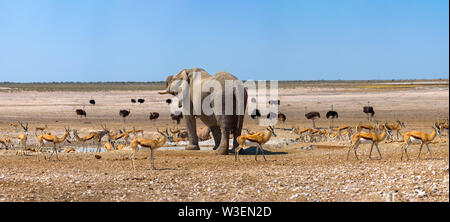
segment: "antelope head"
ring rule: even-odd
[[[103,125],[102,123],[101,126],[104,131],[105,132],[109,134],[110,130],[109,132],[109,129],[106,128],[106,124]]]
[[[437,122],[435,122],[435,127],[432,128],[436,131],[439,136],[442,136],[441,128]]]
[[[267,129],[268,131],[272,133],[272,135],[276,137],[277,136],[275,132],[274,131],[273,127],[271,126],[270,125]]]
[[[67,129],[64,125],[65,133],[67,133],[67,138],[69,138],[65,140],[67,140],[67,142],[71,143],[72,136],[70,135],[70,131],[71,131],[70,127],[67,127]]]
[[[18,122],[21,126],[23,128],[25,136],[26,135],[28,135],[28,123],[26,123],[25,127],[19,120]]]
[[[393,135],[390,128],[386,125],[388,124],[386,122],[384,125],[384,128],[387,134],[391,137],[393,136]]]

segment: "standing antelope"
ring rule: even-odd
[[[388,135],[392,136],[392,133],[390,129],[385,125],[384,125],[383,129],[385,130],[379,134],[377,134],[373,132],[365,133],[367,132],[360,132],[353,135],[352,139],[352,143],[350,147],[349,148],[347,155],[347,159],[348,161],[350,150],[354,149],[355,156],[358,161],[359,159],[357,155],[357,150],[358,146],[362,143],[371,143],[371,147],[369,155],[369,158],[372,159],[371,156],[374,144],[380,156],[380,160],[382,158],[378,145],[379,142],[383,141],[386,137]]]
[[[17,139],[22,146],[22,150],[20,152],[18,151],[17,150],[16,155],[23,155],[25,154],[27,139],[28,134],[29,136],[28,129],[28,124],[27,122],[25,126],[19,121],[18,122],[23,129],[23,133],[18,136]]]
[[[397,120],[395,124],[389,124],[385,123],[393,132],[395,129],[396,133],[396,139],[399,139],[399,131],[404,128],[406,128],[405,124],[403,123],[405,122],[402,122],[398,120]],[[380,128],[381,130],[381,125]]]
[[[59,160],[57,153],[58,152],[56,146],[57,144],[61,144],[63,142],[67,139],[67,137],[71,138],[70,133],[70,128],[63,127],[65,128],[64,136],[60,137],[55,136],[57,135],[42,134],[38,136],[38,145],[37,154],[36,156],[38,160],[38,158],[40,150],[43,144],[48,143],[53,143],[53,151],[48,159],[49,161],[54,154],[56,154],[56,159]],[[45,156],[44,154],[44,158],[46,159]]]
[[[76,140],[82,143],[83,149],[84,150],[88,149],[87,148],[87,146],[86,142],[92,140],[93,143],[97,143],[97,152],[101,151],[100,150],[100,142],[98,133],[91,133],[85,136],[81,137],[79,137],[79,136],[76,129],[73,130],[73,135]]]
[[[382,125],[380,128],[380,124],[375,120],[376,121],[375,125],[362,125],[360,122],[356,128],[357,130],[357,132],[361,132],[363,130],[368,130],[369,132],[374,131],[377,129],[382,128],[384,127]]]
[[[407,160],[409,160],[408,154],[407,154],[407,150],[408,146],[412,143],[420,143],[420,147],[419,152],[417,159],[419,159],[423,144],[425,144],[430,155],[430,160],[432,157],[432,155],[429,147],[429,143],[435,138],[437,134],[441,135],[440,126],[436,123],[435,124],[435,128],[433,125],[433,132],[430,134],[424,132],[418,131],[410,131],[403,134],[404,139],[404,143],[401,145],[402,153],[401,160],[403,160],[403,153],[405,153],[406,155]]]
[[[338,139],[341,140],[343,139],[343,136],[344,132],[348,132],[345,134],[347,134],[350,141],[351,141],[352,137],[352,135],[353,131],[351,126],[342,126],[337,129],[338,135]]]
[[[45,129],[49,128],[48,127],[46,123],[45,126],[41,127],[43,126],[39,127],[35,127],[35,134],[37,137],[37,132],[40,131],[41,131],[42,134],[45,130]]]
[[[117,140],[122,139],[125,141],[126,145],[130,144],[129,141],[129,135],[125,129],[122,130],[124,131],[120,131],[122,132],[116,135],[114,135],[108,134],[108,140],[111,144],[112,142],[113,147],[114,147]]]
[[[302,139],[305,143],[306,141],[307,136],[309,136],[309,132],[313,129],[311,128],[301,128],[301,129],[293,127],[291,132],[292,132],[298,135],[294,140],[297,140],[295,141]]]
[[[154,157],[153,150],[159,148],[165,144],[168,135],[165,134],[157,129],[157,133],[158,132],[162,135],[162,139],[160,136],[158,139],[141,139],[135,138],[131,143],[132,152],[130,156],[132,167],[132,169],[136,169],[135,167],[134,160],[134,156],[138,149],[147,148],[151,149],[150,150],[150,154],[152,169],[155,170],[154,163]]]
[[[272,135],[277,136],[274,131],[273,127],[271,126],[270,126],[267,128],[268,132],[266,133],[261,132],[250,134],[244,134],[238,137],[237,140],[238,144],[239,144],[238,148],[235,149],[235,160],[236,162],[239,158],[239,152],[243,147],[244,149],[245,142],[248,141],[259,144],[258,145],[255,154],[255,159],[257,162],[258,149],[260,149],[262,153],[264,159],[266,162],[266,160],[262,146],[269,141]]]
[[[137,135],[137,133],[141,133],[142,137],[144,134],[143,129],[138,129],[136,130],[134,126],[132,130],[129,130],[125,131],[129,134],[132,134],[130,133],[134,134],[135,138]]]

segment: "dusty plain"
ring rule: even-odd
[[[432,159],[424,147],[420,161],[416,159],[419,145],[412,145],[408,150],[411,161],[400,161],[402,141],[380,143],[382,159],[368,159],[370,145],[361,145],[358,151],[359,161],[352,155],[346,160],[349,143],[326,141],[316,143],[313,150],[301,149],[312,144],[289,141],[296,136],[287,130],[278,129],[272,143],[267,145],[266,162],[260,154],[256,162],[253,153],[248,151],[236,162],[233,155],[217,156],[213,150],[188,151],[184,150],[156,150],[155,155],[156,170],[151,170],[148,151],[142,150],[137,153],[136,170],[130,169],[129,150],[95,153],[91,152],[59,153],[59,160],[37,160],[35,152],[30,151],[24,156],[17,156],[18,142],[14,141],[14,149],[0,149],[0,201],[315,201],[449,201],[449,141],[447,136],[437,137],[431,145]],[[77,130],[80,135],[87,135],[88,131],[101,129],[100,124],[106,124],[110,129],[132,128],[143,129],[145,138],[154,137],[156,128],[175,127],[175,123],[169,119],[169,107],[164,101],[170,96],[157,94],[157,90],[108,90],[74,91],[18,90],[3,86],[0,90],[0,136],[16,137],[23,131],[8,125],[19,120],[30,124],[29,148],[37,147],[34,127],[48,125],[48,131],[58,136],[63,134],[65,125]],[[278,95],[281,101],[280,111],[286,114],[288,120],[275,126],[279,128],[311,127],[313,123],[305,118],[304,107],[321,113],[322,118],[315,123],[319,128],[327,128],[330,122],[324,118],[332,103],[339,116],[334,125],[348,125],[355,126],[359,123],[369,123],[361,108],[369,102],[375,108],[375,120],[392,123],[398,119],[405,122],[407,128],[400,131],[421,130],[431,134],[433,123],[449,117],[449,94],[448,79],[427,84],[423,82],[394,84],[373,83],[369,84],[342,85],[330,83],[325,86],[303,85],[281,88]],[[259,126],[257,121],[246,117],[244,128],[262,132],[266,127]],[[87,113],[87,119],[78,119],[74,111],[83,107]],[[119,109],[130,109],[131,113],[124,123],[119,114]],[[162,114],[157,121],[148,120],[149,111]],[[131,104],[130,98],[145,98],[144,104]],[[93,107],[87,102],[93,97],[97,104]],[[73,146],[65,142],[62,149]],[[183,120],[179,128],[186,127]],[[94,158],[95,154],[101,155],[100,159]]]

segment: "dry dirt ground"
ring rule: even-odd
[[[148,151],[142,150],[137,153],[136,170],[130,170],[129,150],[102,152],[100,160],[95,158],[93,153],[59,153],[60,160],[37,160],[33,151],[24,156],[15,155],[16,150],[0,150],[0,201],[449,201],[449,148],[448,137],[437,137],[430,147],[433,155],[431,160],[425,148],[422,152],[421,159],[417,161],[418,145],[413,145],[408,149],[411,161],[400,161],[400,142],[380,143],[382,159],[377,161],[378,153],[373,152],[374,160],[369,160],[369,145],[363,145],[358,149],[359,161],[352,155],[346,160],[348,143],[319,142],[313,150],[301,149],[311,144],[286,142],[295,136],[289,132],[279,129],[271,145],[267,145],[266,162],[260,154],[255,162],[253,153],[248,151],[236,162],[233,155],[223,156],[216,155],[214,151],[206,149],[198,151],[174,150],[156,150],[155,155],[156,170],[151,170]],[[169,96],[159,95],[154,91],[44,92],[21,91],[17,92],[0,91],[0,136],[14,137],[22,132],[8,125],[19,120],[30,123],[29,147],[36,147],[34,127],[47,124],[49,133],[61,136],[65,125],[77,130],[81,136],[89,131],[101,129],[100,123],[107,124],[108,128],[117,129],[134,127],[145,130],[144,137],[149,138],[153,136],[156,128],[174,127],[175,123],[169,119],[169,108],[164,102]],[[319,111],[323,118],[332,103],[340,118],[333,124],[356,126],[359,122],[368,123],[361,107],[369,101],[376,111],[375,120],[392,122],[397,119],[404,121],[408,130],[422,130],[429,133],[434,122],[448,118],[449,100],[449,87],[420,87],[416,88],[372,90],[339,88],[301,88],[279,90],[281,103],[280,110],[287,115],[287,122],[275,126],[280,128],[299,127],[311,127],[311,121],[304,118],[304,106],[310,111]],[[257,121],[247,118],[243,127],[262,132],[265,128],[257,125]],[[73,110],[84,107],[88,114],[86,119],[78,120]],[[120,109],[131,109],[131,114],[124,123],[118,114]],[[147,118],[150,111],[160,112],[160,118],[152,122]],[[319,128],[329,127],[329,121],[322,118],[315,123]],[[130,98],[145,98],[145,104],[130,104]],[[93,107],[87,103],[91,97],[96,99],[97,104]],[[179,128],[185,127],[182,121]],[[64,147],[73,146],[66,143]]]

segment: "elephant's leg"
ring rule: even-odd
[[[216,150],[217,154],[223,155],[227,155],[228,154],[229,144],[229,139],[230,127],[222,126],[220,128],[222,133],[221,140],[218,149]]]
[[[186,122],[187,128],[189,135],[189,145],[188,145],[184,148],[187,150],[200,150],[199,144],[198,143],[198,139],[196,127],[196,121],[195,116],[191,115],[187,115],[186,118]]]
[[[220,127],[216,126],[212,126],[214,127],[210,127],[214,140],[215,144],[213,148],[213,150],[216,150],[218,147],[221,141],[221,134]]]
[[[233,149],[236,149],[239,145],[237,138],[241,135],[243,124],[244,115],[237,116],[238,119],[237,124],[233,129]]]

